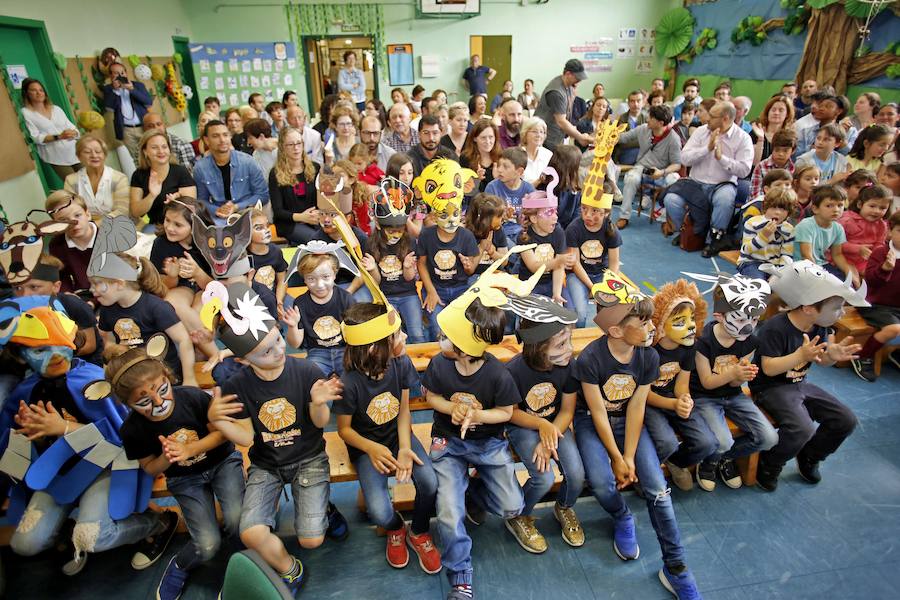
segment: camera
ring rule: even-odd
[[[122,75],[116,77],[117,81],[123,84],[127,84],[129,80],[126,76]]]

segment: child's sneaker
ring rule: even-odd
[[[282,580],[288,588],[292,596],[296,597],[305,582],[305,570],[301,561],[295,557],[292,557],[294,561],[294,565],[291,570],[291,573],[281,575]]]
[[[757,471],[757,486],[767,492],[772,492],[776,491],[778,484],[778,478],[783,467],[768,466],[761,461],[760,460]]]
[[[140,543],[138,551],[134,554],[130,565],[136,570],[142,570],[151,566],[162,556],[176,531],[179,518],[175,512],[170,511],[166,511],[159,517],[163,520],[165,527],[163,531],[155,535],[148,538]]]
[[[681,491],[690,491],[693,487],[693,477],[689,469],[680,467],[666,460],[665,464],[667,467],[671,476],[672,481]]]
[[[157,600],[179,600],[188,576],[188,571],[178,567],[176,563],[176,557],[172,557],[162,577],[157,589],[156,596]]]
[[[659,572],[659,579],[663,586],[679,600],[702,600],[702,596],[697,588],[696,582],[690,570],[685,566],[681,567],[681,572],[677,574],[672,573],[665,565]]]
[[[719,476],[725,485],[732,489],[739,489],[742,485],[742,480],[734,461],[730,459],[724,459],[719,462],[718,469]]]
[[[713,492],[716,486],[717,463],[711,463],[703,461],[697,466],[696,473],[697,485],[703,490],[709,492]]]
[[[431,535],[427,532],[417,535],[413,534],[411,528],[408,528],[406,540],[408,544],[418,556],[420,566],[427,574],[436,574],[442,570],[440,554],[434,545]]]
[[[484,523],[487,516],[486,510],[480,506],[472,499],[470,494],[466,492],[465,499],[465,504],[466,518],[474,525],[478,526]]]
[[[446,600],[473,600],[474,596],[472,586],[467,584],[462,584],[451,587]]]
[[[545,539],[535,525],[535,518],[532,516],[519,516],[505,521],[505,526],[514,536],[516,540],[523,549],[531,553],[538,554],[545,552],[548,546]]]
[[[637,542],[635,524],[633,515],[630,513],[614,522],[614,549],[616,554],[623,560],[636,560],[640,555],[640,550]]]
[[[386,552],[386,557],[388,564],[394,568],[403,568],[409,563],[409,554],[406,545],[406,536],[407,534],[405,525],[399,529],[387,531]]]
[[[327,510],[328,526],[326,533],[327,537],[335,541],[343,541],[349,536],[349,528],[348,523],[345,518],[337,509],[335,505],[329,502]]]
[[[574,547],[581,547],[585,541],[584,533],[579,520],[573,508],[560,506],[559,503],[554,503],[554,515],[561,527],[562,533],[562,537],[567,544]]]
[[[877,378],[874,367],[874,360],[871,358],[857,358],[855,359],[851,359],[851,363],[854,371],[862,380],[869,382],[875,382]]]
[[[802,478],[809,483],[814,484],[818,484],[821,480],[821,475],[819,469],[819,461],[812,461],[799,454],[797,457],[798,470]]]

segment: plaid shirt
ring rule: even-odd
[[[398,152],[408,153],[411,149],[419,144],[419,139],[418,132],[414,129],[410,128],[410,138],[408,142],[404,141],[396,132],[390,131],[384,134],[382,142],[393,149]]]
[[[171,149],[179,164],[192,171],[196,156],[193,148],[189,142],[185,142],[174,134],[168,133]]]
[[[794,163],[789,159],[787,165],[783,167],[776,167],[771,156],[757,164],[752,173],[750,185],[750,199],[755,198],[763,193],[763,181],[768,172],[773,169],[779,168],[783,168],[793,174],[794,170]]]

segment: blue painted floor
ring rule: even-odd
[[[861,425],[843,447],[823,465],[823,482],[814,487],[801,482],[793,462],[786,468],[777,493],[767,494],[755,489],[673,492],[676,511],[688,557],[705,598],[715,600],[762,598],[856,598],[877,599],[900,598],[900,447],[900,373],[887,365],[879,382],[867,385],[847,369],[815,368],[810,379],[845,401],[857,414]],[[533,556],[520,549],[497,517],[470,531],[474,541],[475,589],[478,598],[495,600],[619,598],[660,599],[670,597],[657,581],[661,555],[642,501],[630,492],[626,497],[637,518],[641,558],[625,564],[612,551],[610,519],[591,497],[581,498],[576,507],[586,532],[587,542],[581,549],[571,549],[563,541],[549,505],[538,510],[538,524],[551,546],[545,555]],[[445,577],[425,575],[414,561],[403,571],[392,570],[384,560],[384,541],[355,509],[356,483],[332,486],[332,497],[351,522],[352,534],[342,543],[328,542],[318,550],[301,552],[285,530],[288,547],[303,558],[310,578],[301,598],[439,600],[448,592]],[[31,559],[14,558],[6,547],[2,554],[8,577],[8,598],[133,599],[155,598],[155,590],[169,557],[186,539],[177,537],[165,559],[142,573],[129,568],[130,548],[92,556],[82,575],[72,579],[59,574],[64,557],[49,554]],[[657,286],[677,277],[680,270],[708,271],[712,266],[697,253],[687,254],[671,247],[644,218],[624,231],[623,270],[635,280]],[[225,563],[225,556],[195,571],[183,596],[184,600],[215,599]],[[428,414],[416,413],[416,420],[428,421]],[[284,505],[283,514],[291,514],[292,506]]]

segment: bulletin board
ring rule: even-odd
[[[119,144],[115,140],[111,112],[107,115],[103,107],[102,86],[106,82],[101,79],[98,83],[97,78],[102,77],[97,70],[97,57],[80,57],[68,58],[66,69],[62,74],[72,111],[77,121],[78,115],[84,111],[97,110],[106,120],[105,128],[91,133],[101,138],[112,148]],[[160,90],[155,80],[141,81],[154,99],[151,111],[161,115],[165,124],[171,126],[187,120],[185,114],[179,113]],[[140,60],[143,64],[164,66],[173,61],[170,57],[141,57]],[[123,60],[130,79],[138,81],[134,76],[134,70],[128,60]],[[176,64],[175,72],[179,87],[183,84]]]
[[[280,101],[285,91],[298,88],[299,83],[295,45],[290,42],[261,42],[257,43],[189,43],[193,73],[201,101],[208,96],[217,96],[223,108],[246,104],[250,94],[257,92],[263,94],[267,103],[271,101]]]
[[[389,76],[389,81],[391,86],[399,86],[412,85],[415,83],[414,76],[414,66],[413,48],[412,44],[388,44],[387,49]]]
[[[17,110],[6,86],[6,77],[0,77],[0,140],[4,140],[0,147],[0,182],[15,178],[35,169],[35,165],[31,153],[20,128]]]

